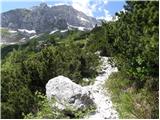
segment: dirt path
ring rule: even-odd
[[[108,58],[106,57],[101,57],[101,59],[103,63],[101,67],[102,67],[101,75],[100,73],[96,78],[95,83],[93,85],[85,86],[87,90],[88,88],[91,92],[92,97],[94,98],[94,102],[96,103],[97,107],[97,109],[95,113],[94,114],[87,117],[85,118],[93,119],[91,118],[100,119],[118,119],[118,115],[117,111],[113,108],[111,98],[107,95],[105,90],[103,89],[103,85],[104,85],[106,78],[107,80],[109,76],[112,72],[116,72],[118,70],[115,68],[111,67],[111,66],[108,62]]]

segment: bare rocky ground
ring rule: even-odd
[[[99,74],[96,78],[95,83],[93,85],[85,86],[85,88],[89,90],[90,92],[91,90],[91,94],[93,98],[93,100],[96,104],[97,107],[96,112],[86,117],[86,118],[93,119],[118,119],[118,113],[114,108],[112,104],[112,103],[111,99],[109,95],[106,91],[103,86],[111,73],[119,71],[116,69],[118,68],[113,68],[108,62],[108,58],[106,57],[101,57],[102,63],[103,63],[101,67],[102,71],[101,70],[101,74]]]

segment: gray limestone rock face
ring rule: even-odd
[[[49,100],[50,99],[53,97],[59,102],[57,103],[59,103],[64,106],[67,104],[68,104],[76,108],[81,108],[89,106],[94,104],[94,103],[91,96],[90,97],[90,92],[84,88],[77,84],[73,82],[68,78],[63,76],[60,76],[56,77],[48,81],[48,83],[46,85],[46,94]]]
[[[98,22],[95,18],[88,16],[81,12],[75,9],[71,6],[64,5],[48,7],[46,3],[42,3],[38,6],[35,6],[30,9],[16,9],[1,13],[1,23],[2,27],[4,27],[9,28],[15,30],[19,29],[36,30],[37,33],[49,32],[55,29],[55,28],[60,29],[67,29],[68,25],[77,26],[88,28],[93,28]]]

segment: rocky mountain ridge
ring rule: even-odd
[[[88,16],[81,12],[75,9],[71,6],[65,5],[55,6],[49,7],[46,3],[42,3],[38,6],[35,6],[30,9],[17,9],[11,10],[7,12],[1,13],[1,26],[7,28],[9,28],[15,30],[21,29],[34,30],[37,32],[35,33],[41,33],[48,32],[52,31],[56,29],[66,29],[70,26],[72,26],[83,27],[87,29],[92,29],[96,24],[100,24],[99,23],[95,18]]]

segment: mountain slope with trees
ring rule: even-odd
[[[29,41],[25,44],[12,46],[13,50],[8,46],[2,46],[2,54],[3,56],[1,68],[1,76],[2,92],[1,96],[2,110],[2,118],[22,118],[29,113],[36,115],[39,110],[40,109],[43,114],[43,108],[46,108],[50,112],[44,103],[46,100],[35,97],[35,92],[38,91],[45,94],[45,85],[48,80],[60,74],[62,74],[72,79],[79,84],[89,84],[97,74],[97,70],[100,64],[98,55],[94,53],[100,50],[100,54],[104,56],[110,57],[110,62],[113,66],[117,67],[119,72],[112,74],[106,82],[106,89],[109,89],[112,96],[112,100],[115,104],[121,118],[159,118],[159,50],[159,42],[158,38],[159,32],[159,3],[156,1],[126,1],[126,5],[124,7],[125,11],[116,14],[118,18],[118,21],[104,22],[103,21],[102,26],[97,26],[89,32],[68,31],[66,35],[57,34],[49,35],[45,35],[39,38],[35,38]],[[91,78],[88,83],[84,83],[83,78]],[[58,111],[54,111],[53,118],[57,118],[56,113]],[[41,102],[41,105],[37,104]],[[67,117],[63,114],[67,119]]]

